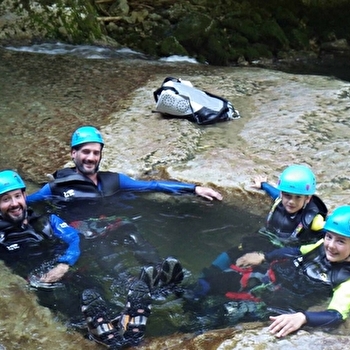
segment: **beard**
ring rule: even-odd
[[[94,166],[95,167],[91,169],[87,169],[83,166],[87,163],[84,163],[80,161],[75,160],[75,164],[78,171],[82,174],[87,175],[91,175],[95,174],[98,170],[99,166],[99,163],[98,163]]]
[[[9,213],[8,212],[2,215],[3,219],[12,223],[16,225],[22,224],[25,219],[27,216],[27,210],[21,206],[22,212],[22,214],[18,216],[16,215],[12,215]]]

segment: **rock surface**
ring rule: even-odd
[[[2,136],[0,163],[4,166],[17,168],[29,180],[39,182],[47,180],[44,175],[69,162],[69,140],[71,132],[80,124],[93,124],[101,128],[107,142],[102,168],[119,171],[135,177],[170,178],[216,186],[224,193],[226,201],[239,201],[247,207],[257,206],[265,197],[259,192],[249,188],[253,175],[266,173],[273,184],[282,169],[290,163],[306,163],[314,169],[319,183],[318,192],[331,209],[348,201],[350,192],[348,166],[350,124],[348,114],[350,103],[350,84],[330,77],[288,74],[269,70],[244,68],[222,68],[185,64],[169,64],[137,60],[121,61],[84,61],[60,56],[54,57],[10,52],[0,49],[1,63],[0,71]],[[25,292],[25,282],[10,274],[3,266],[0,273],[2,281],[1,316],[3,321],[1,341],[4,349],[83,349],[98,348],[97,344],[89,343],[78,334],[66,333],[64,327],[52,319],[47,309],[35,305],[33,294]],[[348,322],[337,331],[340,335],[315,330],[303,331],[279,341],[269,334],[265,324],[253,323],[225,330],[208,332],[201,335],[178,335],[157,339],[147,339],[139,349],[318,349],[343,349],[349,347]],[[151,112],[154,107],[152,93],[167,75],[190,80],[196,87],[227,97],[241,113],[242,119],[202,128],[183,120],[167,120]]]

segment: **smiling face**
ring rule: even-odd
[[[331,262],[335,262],[350,261],[350,238],[337,234],[327,231],[325,235],[324,242],[324,246],[326,254],[327,259]]]
[[[281,192],[282,203],[284,207],[289,214],[293,214],[304,208],[311,198],[311,196],[301,195],[292,194],[285,192]]]
[[[0,211],[2,216],[4,220],[10,221],[14,223],[22,223],[25,218],[27,209],[25,193],[20,189],[18,190],[14,190],[6,193],[0,196]]]
[[[87,176],[91,176],[96,174],[101,160],[102,152],[102,147],[100,143],[87,143],[82,145],[79,149],[73,149],[71,153],[74,162],[77,168],[78,172],[79,172]]]

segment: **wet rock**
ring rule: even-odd
[[[0,260],[1,277],[0,294],[1,294],[0,303],[1,330],[0,345],[0,349],[8,350],[23,349],[31,350],[48,349],[48,348],[57,350],[64,349],[68,350],[87,349],[96,349],[95,344],[86,340],[80,334],[67,332],[66,326],[59,321],[54,319],[48,308],[38,306],[34,292],[28,289],[26,281],[17,276],[12,274],[4,265]]]
[[[100,127],[106,139],[102,168],[119,171],[135,177],[169,178],[210,185],[219,188],[225,195],[225,199],[266,213],[266,196],[250,188],[252,176],[265,173],[273,184],[282,169],[291,163],[306,163],[314,169],[318,182],[318,192],[330,208],[348,202],[349,194],[348,162],[350,125],[348,119],[350,83],[329,77],[291,74],[255,68],[223,68],[186,64],[165,64],[141,60],[129,60],[89,61],[59,56],[52,57],[35,54],[13,53],[1,49],[0,83],[2,95],[0,110],[2,118],[0,163],[2,167],[13,167],[25,175],[26,180],[47,181],[46,175],[69,162],[69,141],[71,133],[80,124],[93,124]],[[96,348],[96,344],[87,342],[80,334],[67,334],[63,325],[51,319],[48,310],[37,306],[34,295],[25,290],[25,282],[12,275],[2,266],[2,318],[4,322],[1,343],[9,349],[16,349],[16,343],[27,349],[83,349]],[[208,332],[200,335],[186,334],[157,339],[146,339],[139,349],[247,349],[344,349],[348,340],[348,322],[338,330],[339,334],[316,330],[303,330],[292,336],[279,340],[270,335],[264,323],[253,323],[228,329]],[[168,120],[152,112],[155,104],[152,93],[168,75],[190,80],[196,87],[228,98],[241,113],[242,119],[201,128],[185,120],[174,119]]]
[[[321,44],[321,50],[328,51],[337,51],[346,52],[350,53],[350,47],[346,39],[342,39],[331,42],[328,42]]]
[[[200,335],[194,336],[188,335],[167,337],[166,339],[145,340],[145,344],[138,347],[141,350],[166,349],[203,350],[201,349],[215,350],[228,349],[243,350],[247,349],[256,350],[274,350],[297,349],[326,350],[326,349],[339,350],[347,348],[349,341],[347,335],[337,336],[321,332],[312,332],[301,330],[295,334],[282,339],[278,339],[269,334],[267,327],[258,321],[257,323],[245,324],[238,328],[210,331]]]

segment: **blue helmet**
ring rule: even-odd
[[[71,143],[71,148],[72,148],[85,143],[99,143],[103,146],[104,146],[104,142],[101,134],[99,130],[92,126],[84,126],[79,128],[72,134]]]
[[[325,230],[330,231],[336,234],[350,238],[350,206],[346,205],[347,206],[341,206],[335,209],[332,213],[332,214],[327,217],[326,220],[324,227]]]
[[[20,189],[25,191],[26,187],[23,181],[19,175],[14,171],[10,170],[2,170],[4,171],[0,171],[0,195],[1,195],[10,191],[11,191]]]
[[[315,176],[311,170],[307,167],[302,165],[293,165],[286,168],[281,174],[278,181],[277,189],[283,192],[300,195],[313,195],[316,191],[316,180]]]

